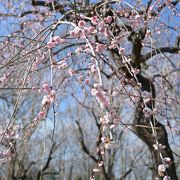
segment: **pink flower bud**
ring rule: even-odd
[[[54,97],[56,93],[56,91],[55,90],[51,90],[50,95]]]
[[[93,88],[91,91],[92,96],[96,96],[97,92],[98,93],[97,89]]]
[[[94,172],[99,172],[100,170],[98,168],[94,168],[93,171]]]
[[[119,51],[120,54],[124,54],[125,50],[124,48],[120,48]]]
[[[96,47],[96,52],[100,52],[104,50],[105,49],[105,45],[101,44],[97,44]]]
[[[50,97],[48,96],[44,96],[43,100],[42,101],[42,105],[44,106],[48,105],[46,106],[49,106],[51,102],[50,100]]]
[[[106,137],[102,137],[101,140],[104,144],[105,143],[107,142],[107,138]]]
[[[60,42],[61,43],[63,43],[61,44],[65,43],[65,39],[62,39],[61,37]]]
[[[135,14],[135,19],[138,20],[140,20],[141,17],[138,13],[136,16]]]
[[[129,13],[127,12],[123,15],[127,18],[129,17]]]
[[[89,84],[90,80],[89,79],[85,79],[85,83],[88,84]]]
[[[59,44],[61,39],[60,38],[59,36],[55,36],[54,35],[53,40],[56,46],[57,45]]]
[[[73,31],[70,31],[70,36],[75,37],[76,35],[75,31],[71,30]]]
[[[42,111],[40,111],[38,115],[40,117],[38,118],[43,118],[45,115],[46,114]]]
[[[33,86],[32,89],[34,92],[37,88]]]
[[[50,49],[54,47],[55,45],[55,43],[51,41],[50,40],[47,44],[47,48]]]
[[[165,157],[163,160],[165,163],[166,164],[170,165],[171,163],[171,159],[169,157]]]
[[[72,77],[75,73],[76,72],[72,69],[69,69],[68,72]]]
[[[44,92],[49,93],[50,88],[48,84],[46,83],[44,83],[42,87],[44,91]]]
[[[80,47],[79,47],[74,51],[77,53],[81,53],[82,52],[82,48]]]
[[[97,16],[93,16],[92,18],[91,16],[91,23],[95,25],[97,25],[98,21],[98,20]]]
[[[99,164],[97,165],[101,167],[103,165],[103,161],[101,161],[98,163]]]
[[[109,47],[109,49],[114,49],[118,46],[115,44],[111,44]]]
[[[108,100],[104,99],[102,102],[102,105],[107,108],[110,104]]]

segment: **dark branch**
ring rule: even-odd
[[[32,11],[30,10],[28,11],[26,11],[21,14],[21,17],[25,16],[29,14],[39,14],[39,13],[43,16],[46,14],[37,10]]]
[[[163,48],[154,49],[153,51],[146,54],[142,57],[141,62],[144,63],[149,59],[153,57],[154,56],[155,56],[160,53],[178,53],[180,50],[180,48],[176,47],[161,47]]]
[[[48,158],[43,168],[41,168],[43,169],[39,171],[37,175],[37,178],[35,179],[40,180],[43,172],[47,169],[48,169],[50,162],[52,159],[52,155],[56,148],[56,143],[53,143],[49,153]]]
[[[53,9],[60,12],[61,13],[63,14],[67,11],[64,10],[65,6],[58,4],[55,0],[54,3],[54,8],[52,4],[53,3],[47,3],[44,1],[40,1],[32,0],[32,5],[35,6],[42,6],[49,7],[51,11],[52,9],[53,11]]]
[[[180,45],[180,36],[177,36],[175,44],[175,47],[179,47]]]
[[[77,124],[80,136],[79,139],[82,149],[94,162],[98,163],[98,159],[89,152],[89,150],[85,144],[84,139],[84,135],[81,127],[79,122],[77,121],[74,122]]]
[[[130,169],[122,176],[121,176],[119,180],[124,180],[128,174],[130,174],[132,171],[132,169]]]
[[[146,10],[145,21],[147,18],[149,9],[151,4],[153,0],[149,0],[147,4]]]

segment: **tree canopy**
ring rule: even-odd
[[[101,0],[97,1],[85,0],[9,0],[0,2],[0,100],[0,163],[1,167],[0,174],[1,179],[91,179],[115,180],[132,179],[150,179],[177,180],[180,173],[180,146],[179,142],[180,128],[180,104],[179,63],[180,55],[179,14],[180,6],[179,1],[167,0]]]

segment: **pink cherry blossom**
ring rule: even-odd
[[[136,75],[139,74],[140,70],[136,68],[132,68],[131,71],[132,73]]]
[[[135,19],[138,20],[140,20],[141,17],[138,13],[136,16],[135,14]]]
[[[127,12],[123,15],[127,18],[129,17],[129,13]]]
[[[160,176],[164,176],[164,171],[165,173],[166,168],[164,164],[160,164],[158,167],[158,172]]]
[[[120,54],[124,54],[125,50],[125,48],[120,48],[119,51]]]
[[[110,23],[112,22],[112,16],[107,16],[104,20],[105,22]]]
[[[106,137],[102,137],[101,140],[104,144],[107,140],[107,138]]]
[[[42,102],[42,106],[49,106],[51,102],[50,97],[51,96],[48,95],[44,96]]]
[[[79,47],[74,51],[77,53],[81,53],[82,52],[82,48],[80,47]]]
[[[91,26],[87,28],[87,33],[89,34],[96,33],[98,31],[94,28],[96,27]]]
[[[91,180],[95,180],[95,176],[91,176],[90,179]]]
[[[64,64],[63,62],[60,66],[60,68],[65,69],[68,67],[68,64],[64,62]]]
[[[38,118],[43,118],[45,115],[46,114],[42,111],[40,111],[38,116],[40,117]]]
[[[107,99],[103,99],[102,103],[101,101],[101,106],[103,106],[107,108],[108,106],[109,108],[110,103]]]
[[[164,163],[170,165],[172,162],[170,158],[169,157],[165,157],[163,160]]]
[[[113,49],[117,48],[117,44],[112,44],[107,48],[112,49]]]
[[[81,28],[83,28],[86,24],[87,23],[83,20],[81,20],[78,22],[78,26]]]
[[[96,52],[100,52],[104,50],[105,50],[105,45],[97,43],[96,46]]]
[[[74,29],[70,31],[70,36],[75,37],[79,36],[79,35],[82,31],[79,27],[75,27]]]
[[[97,16],[93,16],[92,18],[91,16],[91,23],[95,25],[97,25],[98,21],[98,17]]]
[[[97,71],[96,65],[93,64],[90,68],[92,73],[96,73]]]
[[[171,180],[170,176],[164,176],[163,180]]]
[[[55,42],[54,42],[50,40],[47,44],[47,48],[50,49],[54,47],[55,47]]]
[[[71,69],[69,69],[68,72],[72,77],[75,73],[75,70]]]

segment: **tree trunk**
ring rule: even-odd
[[[152,117],[148,118],[144,116],[143,109],[143,101],[141,97],[141,99],[135,110],[134,120],[134,124],[147,126],[151,126],[149,121],[151,121],[154,127],[158,128],[156,131],[156,136],[157,140],[153,134],[152,129],[148,128],[139,127],[135,126],[134,130],[137,134],[139,138],[145,142],[147,146],[148,146],[153,158],[154,167],[153,168],[153,179],[154,179],[159,176],[158,175],[158,171],[157,169],[159,164],[162,164],[162,160],[160,157],[160,152],[154,149],[153,144],[156,144],[156,139],[159,143],[167,147],[161,151],[163,158],[168,157],[171,159],[172,163],[168,169],[167,167],[167,175],[171,177],[174,180],[178,180],[177,174],[176,173],[176,169],[174,161],[173,154],[168,142],[168,136],[165,128],[162,124]],[[141,83],[141,90],[143,91],[147,91],[152,93],[153,99],[155,99],[155,89],[153,84],[148,78],[144,78],[141,74],[137,76],[139,83]],[[156,104],[152,102],[148,104],[147,103],[148,108],[152,109],[152,104]]]
[[[141,98],[138,104],[135,109],[133,124],[140,125],[142,126],[134,126],[133,130],[134,130],[136,134],[148,147],[152,155],[153,159],[153,179],[154,179],[159,176],[158,173],[158,165],[163,163],[161,158],[160,157],[160,153],[161,153],[163,158],[168,157],[171,159],[172,163],[169,168],[167,168],[165,175],[169,176],[174,180],[178,180],[178,177],[177,177],[175,164],[172,151],[169,145],[168,140],[168,136],[165,127],[159,122],[154,118],[152,116],[148,118],[144,116],[143,108],[144,110],[144,105],[142,97]],[[150,79],[145,77],[141,74],[141,64],[143,57],[141,54],[142,46],[142,41],[145,37],[146,32],[147,28],[142,28],[137,32],[131,31],[130,36],[129,34],[128,40],[132,43],[131,64],[132,68],[136,68],[140,70],[140,73],[136,75],[139,84],[140,82],[141,84],[141,91],[146,91],[152,94],[152,98],[154,100],[146,104],[148,108],[153,109],[155,105],[155,97],[156,99],[155,89],[154,85]],[[135,80],[127,69],[126,67],[122,67],[121,59],[122,61],[122,59],[120,55],[119,56],[117,51],[112,51],[113,56],[116,64],[117,64],[119,71],[124,72],[125,76],[126,79],[132,78]],[[161,151],[162,152],[155,150],[153,146],[157,142],[167,147]],[[153,130],[150,128],[143,128],[146,126],[151,127],[151,123],[154,127],[159,129],[156,129],[156,134],[154,137]],[[163,179],[163,176],[158,178]]]

